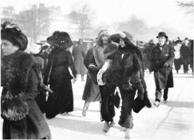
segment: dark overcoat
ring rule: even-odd
[[[39,108],[36,103],[35,99],[37,95],[38,94],[39,94],[38,88],[39,84],[39,79],[36,73],[35,69],[35,65],[31,55],[27,54],[22,51],[16,51],[15,53],[8,56],[6,56],[2,58],[1,73],[1,82],[3,89],[1,100],[1,103],[5,102],[3,100],[10,96],[17,96],[21,93],[25,94],[21,97],[27,102],[29,109],[29,113],[24,119],[17,121],[10,121],[4,118],[3,127],[3,138],[8,139],[34,139],[49,138],[51,134],[47,124]],[[2,106],[6,108],[8,107],[9,109],[9,106]],[[9,95],[7,94],[10,93]]]
[[[78,46],[74,46],[73,49],[72,56],[73,54],[75,69],[76,67],[77,74],[85,75],[87,72],[87,70],[85,66],[84,65],[84,57],[86,56],[87,48],[83,45],[79,44]]]
[[[174,86],[173,77],[172,68],[174,60],[174,49],[173,47],[166,44],[165,45],[160,47],[160,45],[158,44],[152,49],[151,62],[151,70],[154,71],[154,76],[156,87],[156,89],[163,89],[167,88],[172,87]],[[166,63],[168,66],[163,65]]]

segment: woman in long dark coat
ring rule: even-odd
[[[102,76],[102,79],[104,79],[105,84],[108,88],[112,88],[119,87],[120,92],[122,100],[121,113],[120,117],[119,124],[123,129],[125,133],[125,138],[129,138],[129,129],[132,129],[133,127],[132,109],[134,104],[134,98],[136,94],[136,90],[138,94],[137,99],[143,103],[141,104],[143,104],[150,108],[151,106],[147,93],[146,84],[144,80],[143,62],[141,53],[136,46],[134,46],[125,34],[127,33],[123,34],[115,34],[111,35],[109,39],[110,43],[108,47],[104,50],[105,56],[107,56],[107,60],[109,60],[110,64],[107,68]],[[111,100],[115,101],[114,100],[114,96],[113,96]],[[104,66],[101,68],[104,68],[105,64]],[[112,103],[114,106],[114,102]],[[114,94],[114,89],[113,92]]]
[[[2,54],[1,76],[2,80],[1,83],[3,88],[1,100],[1,115],[4,119],[3,124],[3,139],[37,139],[50,138],[51,136],[50,131],[46,122],[35,100],[36,97],[39,92],[38,88],[40,84],[40,82],[36,72],[36,66],[33,60],[32,56],[24,52],[27,46],[27,38],[20,30],[9,23],[4,23],[2,27],[1,32],[2,46],[1,44]]]
[[[151,58],[152,64],[152,71],[154,71],[154,76],[156,87],[155,96],[155,100],[154,105],[158,107],[160,103],[162,95],[162,90],[164,90],[163,98],[166,102],[168,98],[168,88],[173,87],[173,77],[172,68],[174,61],[174,49],[173,47],[166,44],[168,37],[165,32],[160,32],[157,37],[159,41],[159,43],[153,48],[152,53],[152,60]]]
[[[56,116],[57,114],[66,112],[67,113],[73,111],[73,93],[71,79],[73,78],[68,68],[70,68],[74,77],[76,77],[76,72],[73,61],[71,53],[68,51],[66,49],[72,46],[72,42],[67,32],[55,32],[48,40],[48,41],[54,48],[51,52],[49,56],[48,64],[45,77],[45,81],[49,84],[54,94],[50,94],[48,98],[46,110],[46,114],[47,118],[52,118]]]

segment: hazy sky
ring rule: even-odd
[[[17,11],[23,9],[27,8],[33,4],[44,3],[49,6],[53,5],[60,6],[63,12],[67,14],[72,10],[80,7],[80,5],[88,4],[93,13],[93,20],[96,25],[102,24],[112,25],[124,21],[130,20],[131,17],[135,15],[135,16],[144,21],[147,27],[166,27],[188,35],[190,37],[194,37],[194,33],[190,31],[194,28],[194,21],[191,16],[186,15],[184,10],[177,6],[176,1],[178,0],[5,0],[2,2],[1,0],[1,7],[10,5],[14,6]]]

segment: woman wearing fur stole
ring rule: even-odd
[[[36,103],[35,99],[39,92],[38,88],[40,85],[40,81],[38,76],[36,72],[36,66],[33,60],[32,56],[24,52],[27,46],[28,42],[26,35],[23,34],[19,28],[12,24],[6,22],[2,24],[1,33],[1,39],[2,43],[1,45],[2,53],[1,62],[2,60],[1,69],[1,85],[3,88],[1,100],[1,115],[3,118],[3,139],[41,139],[50,138],[51,136],[49,128],[39,108]]]

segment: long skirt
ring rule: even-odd
[[[65,112],[69,112],[73,111],[73,92],[72,88],[71,79],[65,79],[67,80],[63,82],[65,83],[57,84],[51,84],[51,87],[50,87],[53,91],[54,92],[49,95],[46,105],[46,117],[48,118],[52,118],[56,116],[58,114],[60,114]]]
[[[38,139],[47,138],[51,138],[51,134],[48,126],[38,106],[37,105],[35,100],[28,100],[29,108],[30,106],[29,114],[27,117],[19,121],[9,122],[11,121],[5,120],[4,119],[3,126],[3,139]]]

